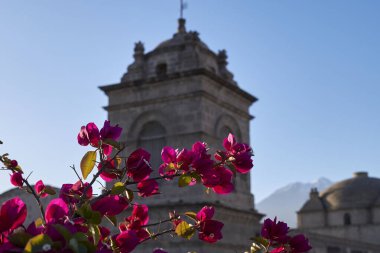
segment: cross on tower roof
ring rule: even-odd
[[[187,3],[182,0],[180,0],[180,19],[183,19],[183,10],[187,8]]]

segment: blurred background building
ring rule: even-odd
[[[315,188],[311,190],[309,199],[304,204],[298,213],[298,228],[309,236],[315,253],[359,253],[380,252],[380,178],[369,177],[367,172],[356,172],[353,177],[336,183],[331,186],[321,193]]]

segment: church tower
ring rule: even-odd
[[[190,148],[194,142],[200,140],[206,142],[210,147],[221,148],[222,141],[231,131],[239,142],[249,142],[249,122],[253,118],[249,113],[249,106],[258,99],[239,88],[227,66],[227,55],[225,49],[216,53],[210,50],[195,31],[187,31],[184,19],[180,18],[177,32],[170,39],[163,42],[150,52],[145,52],[144,46],[140,41],[134,45],[134,62],[128,66],[127,72],[122,76],[120,83],[99,87],[109,97],[109,104],[106,108],[110,122],[119,124],[127,133],[120,138],[126,144],[128,153],[141,146],[152,153],[151,162],[154,170],[158,172],[158,167],[161,163],[161,148],[167,145],[176,148]],[[201,185],[179,188],[175,182],[164,183],[160,188],[162,194],[147,198],[145,202],[149,205],[151,220],[166,219],[169,210],[196,212],[205,205],[215,205],[216,217],[225,224],[222,231],[224,238],[215,244],[208,244],[195,238],[189,241],[182,239],[159,240],[140,245],[136,248],[136,252],[150,252],[157,245],[172,253],[184,253],[190,251],[201,253],[217,252],[221,253],[242,252],[250,247],[249,238],[256,235],[259,230],[259,222],[262,217],[254,208],[254,200],[250,190],[250,175],[239,175],[235,180],[235,191],[227,195],[219,195],[205,192],[205,188]]]

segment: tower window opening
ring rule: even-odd
[[[156,68],[156,76],[159,78],[163,78],[167,76],[167,64],[165,63],[161,63],[157,65]]]
[[[350,225],[351,225],[351,217],[349,213],[345,213],[344,216],[344,225],[347,225],[345,226]]]

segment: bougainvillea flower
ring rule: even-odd
[[[279,247],[278,247],[270,251],[270,253],[286,253],[286,251],[285,247],[281,246]]]
[[[244,174],[248,173],[252,168],[253,166],[252,153],[251,149],[248,145],[244,144],[240,144],[244,148],[242,148],[244,151],[237,152],[233,157],[234,157],[234,160],[232,162],[238,172]]]
[[[127,160],[127,175],[132,178],[135,182],[139,182],[148,178],[149,178],[150,175],[152,171],[150,163],[149,164],[150,158],[150,153],[145,150],[146,149],[140,148],[131,153]]]
[[[161,157],[163,162],[166,163],[177,163],[177,152],[179,151],[174,149],[174,148],[167,146],[166,146],[162,149],[161,153]]]
[[[271,241],[273,241],[281,243],[286,243],[288,239],[287,233],[289,232],[289,228],[287,224],[281,221],[277,222],[277,217],[275,217],[273,221],[270,219],[265,219],[261,230],[261,236]]]
[[[76,194],[80,196],[83,195],[84,191],[87,187],[89,188],[86,191],[85,197],[86,199],[90,199],[92,197],[93,193],[92,187],[89,187],[89,183],[85,182],[86,183],[82,183],[79,179],[72,187],[71,190],[73,194]]]
[[[200,223],[199,233],[198,238],[209,243],[214,243],[219,240],[223,238],[221,231],[224,225],[223,223],[215,220],[205,220]]]
[[[48,194],[42,191],[46,190],[44,189],[46,188],[42,180],[38,180],[40,181],[37,181],[34,187],[37,194],[41,196],[39,197],[42,197],[43,198],[48,196]]]
[[[202,176],[202,183],[207,187],[208,187],[212,188],[215,193],[220,194],[226,194],[231,192],[234,190],[234,186],[232,182],[233,175],[232,171],[229,170],[222,166],[218,166],[203,173]]]
[[[192,163],[192,167],[200,174],[206,173],[207,171],[212,169],[214,163],[215,162],[209,158],[212,156],[207,153],[207,147],[206,143],[198,142],[197,142],[193,144],[192,149],[194,156]]]
[[[127,200],[123,197],[121,197],[117,195],[111,195],[98,199],[95,203],[91,204],[92,209],[99,212],[103,215],[112,216],[120,214],[123,211],[127,208],[129,204]]]
[[[60,190],[59,198],[63,199],[67,204],[73,204],[78,203],[79,199],[82,195],[86,187],[87,188],[89,184],[90,183],[84,182],[86,183],[82,183],[79,179],[75,184],[63,184]],[[85,199],[89,199],[92,197],[93,193],[92,187],[89,187],[86,191]]]
[[[82,126],[80,131],[77,137],[79,145],[86,146],[89,144],[94,147],[98,147],[100,138],[100,135],[99,130],[96,125],[92,122],[91,122],[86,125],[87,126]]]
[[[185,171],[188,171],[190,168],[190,166],[194,159],[195,154],[190,150],[183,148],[179,153],[177,159],[178,163],[181,164],[180,168]]]
[[[312,247],[311,247],[307,238],[302,234],[299,234],[295,236],[291,238],[290,237],[289,244],[292,253],[301,253],[309,251]]]
[[[22,187],[23,185],[23,178],[21,173],[19,172],[15,172],[11,175],[10,180],[10,181],[14,186],[18,187]]]
[[[212,219],[213,215],[214,217],[214,211],[215,213],[214,207],[210,206],[205,206],[197,213],[196,217],[198,221],[203,221]]]
[[[100,135],[102,140],[107,139],[118,140],[121,134],[122,130],[122,128],[117,125],[113,126],[110,125],[110,121],[106,120],[105,120],[103,128],[100,131]]]
[[[127,217],[126,220],[128,224],[128,228],[133,229],[138,229],[147,224],[148,224],[149,220],[148,210],[148,206],[143,204],[139,205],[140,204],[136,204],[135,206],[134,204],[133,210],[131,216]]]
[[[104,165],[101,163],[98,164],[98,170],[103,169],[101,168],[105,167],[100,175],[101,178],[107,182],[109,182],[117,178],[120,172],[116,167],[115,164],[115,160],[113,159],[109,159],[108,157],[107,161],[104,162]]]
[[[116,244],[119,248],[121,252],[126,253],[128,253],[132,251],[139,243],[139,239],[135,231],[131,230],[127,230],[120,233],[120,234],[116,236],[115,240]]]
[[[226,151],[220,151],[214,156],[217,160],[225,162],[227,160],[231,161],[235,168],[237,172],[244,174],[249,172],[253,168],[252,154],[252,150],[250,146],[246,144],[242,143],[237,143],[235,137],[230,133],[227,138],[224,139],[223,144]]]
[[[10,163],[10,167],[13,168],[17,167],[18,165],[18,164],[17,160],[11,160]]]
[[[159,194],[159,187],[157,181],[153,179],[148,179],[146,180],[141,181],[137,184],[137,188],[139,192],[138,195],[142,197],[148,197],[157,194]]]
[[[60,198],[56,198],[56,199],[51,200],[46,209],[45,214],[45,219],[47,223],[54,223],[58,221],[68,215],[69,211],[69,209],[67,205],[64,201],[64,200]]]
[[[10,230],[14,230],[15,229],[23,224],[25,220],[27,215],[27,211],[25,203],[20,199],[20,198],[16,197],[15,198],[5,201],[2,205],[0,211],[0,234],[3,232]]]

